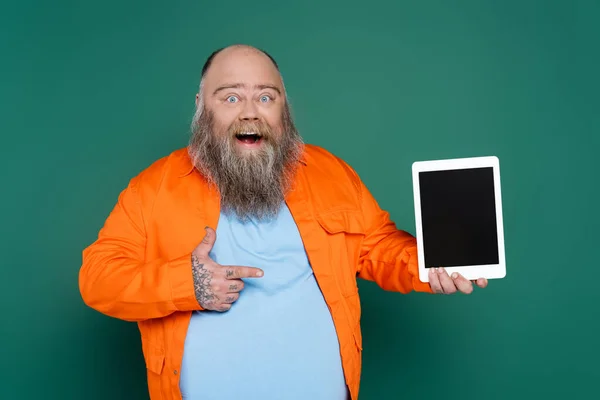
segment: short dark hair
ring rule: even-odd
[[[204,77],[207,71],[212,63],[213,60],[216,55],[225,49],[225,47],[222,47],[212,52],[206,60],[203,66],[201,74],[201,78],[205,78]],[[279,67],[277,63],[273,57],[268,53],[265,51],[261,49],[256,49],[266,55],[272,62],[278,71],[279,71]]]

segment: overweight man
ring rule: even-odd
[[[79,282],[82,298],[89,307],[117,319],[138,322],[151,399],[214,400],[218,399],[357,400],[359,391],[362,343],[357,277],[375,282],[384,290],[406,293],[413,291],[444,294],[473,292],[473,283],[482,288],[488,284],[485,278],[472,282],[458,275],[449,276],[443,268],[429,270],[430,284],[419,281],[415,237],[397,228],[349,164],[320,147],[304,144],[293,122],[282,78],[275,60],[265,52],[249,46],[237,45],[215,51],[207,60],[202,71],[189,145],[156,161],[130,180],[98,235],[97,240],[84,250]]]

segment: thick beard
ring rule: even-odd
[[[281,132],[274,132],[272,127],[263,122],[253,123],[235,123],[223,131],[219,131],[215,125],[213,112],[205,108],[192,125],[192,135],[187,149],[195,166],[220,193],[222,211],[229,214],[233,213],[238,219],[244,222],[253,219],[260,221],[272,219],[279,211],[287,193],[292,186],[297,166],[303,150],[303,142],[292,120],[287,104],[283,111]],[[244,131],[261,132],[263,144],[259,150],[241,154],[237,147],[235,134]]]

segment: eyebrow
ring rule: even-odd
[[[218,87],[213,93],[213,95],[217,94],[220,91],[227,89],[235,89],[244,88],[247,86],[241,83],[232,83],[230,84],[225,84]],[[277,86],[269,84],[259,84],[254,86],[254,89],[262,90],[267,89],[271,89],[275,91],[279,94],[281,94],[280,90]]]

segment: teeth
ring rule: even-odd
[[[259,136],[261,135],[255,132],[242,132],[237,135],[242,136]]]

